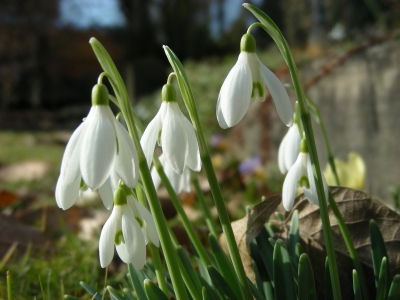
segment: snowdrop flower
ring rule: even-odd
[[[216,113],[219,125],[225,129],[234,126],[239,123],[246,113],[250,102],[255,100],[264,101],[266,94],[266,85],[274,101],[279,116],[284,124],[289,127],[293,125],[293,110],[287,93],[283,85],[277,77],[265,66],[261,62],[255,52],[256,48],[256,43],[254,37],[250,34],[246,34],[242,36],[241,45],[241,52],[237,62],[229,73],[222,86],[220,91],[216,109]]]
[[[138,179],[138,160],[136,151],[127,131],[115,118],[109,106],[108,93],[106,86],[102,84],[96,84],[92,91],[92,106],[88,115],[84,122],[78,127],[72,135],[66,148],[62,161],[60,175],[57,184],[55,196],[58,206],[66,210],[75,203],[79,195],[80,188],[88,187],[93,190],[100,189],[109,178],[113,170],[123,181],[126,185],[133,188],[136,184]],[[111,204],[103,199],[107,208],[111,208]]]
[[[114,253],[114,244],[121,260],[126,263],[132,263],[135,269],[139,270],[143,268],[146,258],[146,244],[144,235],[140,225],[133,212],[127,202],[127,197],[124,188],[118,187],[114,196],[114,208],[109,218],[106,222],[101,232],[99,244],[99,254],[101,267],[106,267],[111,263]]]
[[[278,160],[279,168],[282,174],[286,174],[295,162],[299,154],[300,149],[300,145],[301,139],[298,125],[295,122],[294,125],[290,127],[287,133],[284,137],[279,147],[278,154]]]
[[[182,174],[177,174],[167,162],[164,153],[158,157],[163,167],[164,171],[170,182],[176,194],[178,194],[183,191],[190,192],[190,171],[186,166]],[[155,167],[153,166],[151,174],[155,188],[158,189],[161,183],[161,180]]]
[[[195,171],[200,171],[201,165],[198,143],[193,126],[189,121],[182,113],[176,101],[175,87],[171,84],[167,83],[162,90],[162,103],[159,111],[152,121],[148,125],[141,139],[141,144],[149,166],[152,160],[155,145],[158,139],[159,146],[162,146],[166,161],[175,173],[182,174],[186,166]]]
[[[307,146],[305,138],[303,138],[300,145],[300,152],[295,162],[291,168],[290,168],[283,185],[282,198],[283,205],[286,211],[290,211],[293,206],[296,194],[296,190],[298,186],[302,188],[305,196],[310,202],[314,204],[319,205],[318,200],[317,191],[312,169],[310,157]],[[323,175],[322,175],[324,190],[326,199],[328,199],[328,187],[325,179]]]

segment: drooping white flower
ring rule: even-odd
[[[166,161],[177,174],[182,174],[186,166],[195,171],[200,171],[201,167],[201,163],[198,144],[193,126],[189,121],[182,113],[176,101],[175,89],[172,84],[167,84],[163,86],[162,98],[163,102],[158,113],[146,128],[141,139],[141,144],[149,166],[151,165],[155,145],[158,139],[159,144],[163,149]]]
[[[138,179],[138,160],[136,151],[127,131],[120,123],[116,121],[112,112],[108,104],[108,92],[106,86],[99,84],[93,88],[92,95],[92,107],[85,121],[77,128],[70,138],[63,157],[55,195],[58,206],[66,210],[75,203],[78,197],[81,184],[94,190],[100,189],[109,178],[113,170],[123,181],[126,185],[133,188],[136,184]],[[107,208],[111,208],[111,204],[103,199]]]
[[[278,162],[281,173],[284,174],[288,172],[291,167],[295,162],[299,154],[300,149],[300,145],[301,139],[299,130],[298,126],[295,122],[292,127],[290,127],[287,133],[284,137],[279,147],[278,154]]]
[[[146,242],[141,227],[127,202],[126,194],[123,188],[117,188],[114,198],[114,208],[109,218],[106,222],[101,232],[99,244],[99,249],[100,263],[103,268],[108,266],[112,260],[114,253],[114,244],[121,260],[126,263],[132,263],[135,269],[139,270],[143,268],[146,258]]]
[[[300,147],[300,152],[295,162],[290,169],[286,177],[283,185],[282,196],[282,202],[285,210],[289,211],[292,209],[294,202],[297,188],[300,187],[303,189],[304,194],[309,201],[314,204],[319,205],[316,186],[313,174],[311,162],[306,143],[306,139],[302,139]],[[322,173],[322,178],[326,200],[328,199],[328,187],[325,179]]]
[[[172,168],[166,161],[165,154],[160,154],[159,159],[163,167],[164,171],[170,182],[176,194],[178,194],[183,191],[190,192],[190,173],[189,169],[185,166],[183,173],[181,174],[176,173]],[[151,172],[151,174],[155,188],[158,189],[161,183],[161,179],[155,167],[153,165]]]
[[[265,66],[261,62],[255,52],[256,48],[256,43],[254,37],[250,34],[246,34],[242,37],[241,46],[241,52],[237,62],[229,73],[222,86],[220,91],[216,109],[216,114],[220,127],[225,129],[234,126],[239,123],[246,113],[250,102],[256,100],[264,101],[267,87],[274,101],[279,116],[284,124],[289,127],[293,125],[293,111],[289,97],[283,85],[277,77]]]

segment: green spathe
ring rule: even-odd
[[[92,92],[92,105],[109,105],[109,95],[108,90],[106,86],[102,84],[97,84],[93,87]]]
[[[242,52],[255,53],[256,51],[256,42],[254,37],[250,34],[247,33],[242,36],[242,37],[240,45],[240,49]]]
[[[168,83],[164,85],[162,89],[162,96],[161,94],[162,101],[169,102],[176,102],[176,92],[175,87],[171,84]]]
[[[126,205],[127,203],[127,199],[125,190],[121,187],[118,187],[115,192],[114,195],[114,205]]]

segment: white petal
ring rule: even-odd
[[[80,165],[83,179],[87,186],[94,190],[98,189],[107,179],[109,177],[115,162],[116,150],[116,135],[114,122],[114,118],[110,109],[109,106],[102,106],[96,105],[92,107],[85,123],[87,123],[84,135],[82,137],[82,144]]]
[[[199,149],[197,138],[195,134],[195,131],[193,126],[186,117],[182,115],[183,124],[186,130],[188,141],[189,150],[186,164],[191,170],[199,172],[201,169],[201,163]]]
[[[114,209],[109,218],[106,222],[101,232],[99,243],[99,251],[100,261],[101,267],[105,268],[109,265],[112,260],[114,253],[114,240],[116,232],[116,222],[118,221],[115,217],[115,211]]]
[[[247,62],[246,56],[241,53],[235,66],[231,69],[220,90],[219,99],[217,106],[217,116],[219,125],[223,128],[231,127],[239,123],[246,113],[250,102],[252,87],[252,77],[250,68]],[[224,118],[218,117],[221,113]]]
[[[311,161],[309,159],[307,166],[308,177],[309,179],[310,185],[310,189],[303,189],[304,193],[304,194],[309,201],[314,204],[319,205],[318,196],[316,186],[312,169]],[[326,201],[328,202],[328,187],[324,176],[322,172],[321,171],[325,196]]]
[[[161,182],[161,179],[159,175],[158,176],[158,172],[154,166],[153,166],[151,170],[151,175],[155,189],[157,190],[160,186]]]
[[[301,174],[301,157],[299,154],[299,156],[295,163],[290,169],[284,181],[282,192],[282,202],[284,207],[286,211],[290,211],[292,209],[294,202],[296,194],[296,191]]]
[[[68,185],[76,181],[76,177],[80,177],[80,158],[82,141],[82,137],[86,127],[86,122],[83,122],[72,134],[68,143],[65,150],[62,161],[60,172],[60,174],[63,178],[63,182]]]
[[[75,203],[79,196],[81,178],[79,174],[72,183],[65,184],[63,177],[61,174],[57,182],[55,195],[57,204],[59,207],[65,210],[69,208]]]
[[[160,115],[161,117],[160,110],[155,117],[153,119],[148,125],[144,132],[140,141],[141,145],[142,148],[146,158],[148,166],[150,167],[152,160],[157,139],[158,139],[158,134],[161,129],[161,120]]]
[[[290,169],[286,168],[285,158],[285,154],[289,138],[288,133],[287,133],[282,140],[278,151],[278,162],[279,168],[282,174],[285,174]]]
[[[273,99],[279,116],[283,123],[288,127],[292,126],[293,122],[293,109],[291,104],[290,99],[285,88],[281,82],[274,73],[270,71],[267,67],[260,62],[260,67],[266,84]]]
[[[183,179],[181,180],[182,186],[180,186],[181,192],[182,190],[188,193],[191,191],[190,180],[190,173],[188,169],[186,168],[183,173],[182,175]]]
[[[113,204],[113,189],[111,184],[111,180],[109,177],[104,184],[98,189],[100,196],[105,207],[109,210],[112,208]]]
[[[188,150],[188,140],[186,131],[181,116],[182,114],[177,103],[169,102],[167,105],[167,110],[165,116],[163,120],[163,125],[161,137],[162,142],[163,152],[166,156],[166,160],[170,165],[174,171],[181,175],[185,166],[187,160]]]
[[[125,246],[121,244],[116,247],[119,255],[122,260],[126,263],[131,263],[138,270],[142,269],[145,263],[146,259],[146,249],[144,237],[140,227],[137,221],[133,218],[124,212],[122,219],[122,229],[125,242]]]
[[[149,211],[149,210],[144,207],[141,203],[137,202],[136,205],[137,209],[138,209],[141,216],[144,220],[146,224],[146,232],[151,242],[157,247],[159,247],[159,238],[158,234],[153,217]]]
[[[251,100],[254,101],[254,100],[263,101],[265,100],[265,89],[264,80],[263,76],[261,72],[260,65],[258,57],[255,53],[246,53],[246,52],[242,54],[247,56],[247,60],[252,74],[252,95]],[[263,90],[259,91],[257,88],[256,89],[254,84],[256,84]]]
[[[116,126],[115,126],[117,134],[118,144],[118,155],[117,153],[114,169],[115,171],[127,186],[131,188],[134,188],[137,182],[139,176],[138,171],[138,159],[137,154],[132,141],[126,129],[117,121],[115,121]]]

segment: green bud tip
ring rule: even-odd
[[[162,101],[169,102],[175,102],[176,100],[176,91],[174,85],[168,83],[163,86],[161,95]]]
[[[309,153],[307,143],[306,138],[303,138],[300,143],[300,152],[303,153]]]
[[[242,37],[240,45],[240,50],[243,52],[255,53],[256,51],[256,42],[254,37],[250,34],[247,33],[242,36]]]
[[[126,193],[124,189],[120,187],[118,187],[115,192],[114,195],[114,205],[123,205],[127,204],[127,198]]]
[[[92,105],[109,105],[109,95],[108,90],[106,86],[102,84],[97,84],[93,87],[92,92]]]

